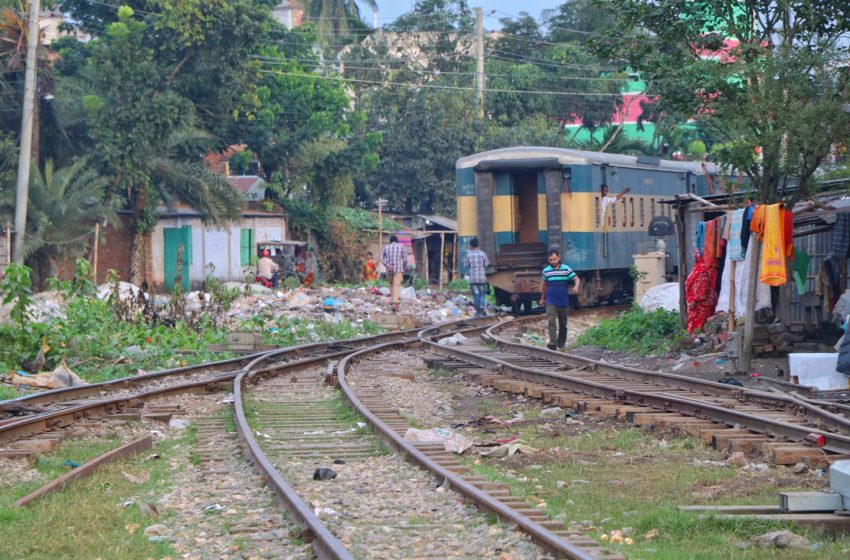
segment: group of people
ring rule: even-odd
[[[581,283],[579,276],[566,264],[562,262],[560,252],[556,249],[549,249],[547,256],[548,265],[542,270],[540,305],[546,308],[548,335],[549,341],[546,347],[552,350],[564,350],[567,338],[567,322],[570,294],[578,294]],[[490,264],[487,254],[480,248],[478,239],[473,238],[464,259],[464,265],[468,272],[468,277],[476,318],[486,315],[486,295],[488,290],[486,271]],[[393,312],[398,312],[403,275],[408,266],[408,253],[404,245],[400,244],[396,235],[391,235],[388,245],[384,247],[379,260],[386,270],[386,276],[390,286],[391,307]],[[629,192],[629,187],[614,196],[609,196],[609,188],[604,183],[601,187],[600,225],[607,230],[607,209]],[[276,288],[279,268],[269,257],[267,249],[258,263],[258,275],[269,278]],[[372,253],[368,251],[361,273],[362,281],[378,281],[378,265]]]

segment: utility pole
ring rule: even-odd
[[[484,62],[484,45],[483,22],[483,11],[481,7],[474,8],[475,14],[476,58],[477,62],[476,77],[476,100],[478,116],[480,119],[484,119],[484,91],[485,85]]]
[[[24,259],[23,248],[26,227],[28,194],[31,160],[32,137],[36,91],[37,52],[40,32],[39,26],[40,0],[30,0],[30,13],[29,17],[24,96],[23,102],[19,160],[18,165],[16,192],[14,249],[13,250],[14,262],[22,264]]]

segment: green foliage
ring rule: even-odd
[[[0,294],[3,294],[3,305],[13,303],[10,316],[17,325],[21,332],[25,331],[26,325],[30,317],[29,306],[31,305],[32,289],[31,268],[15,263],[11,263],[6,268],[4,277],[0,281]]]
[[[755,2],[743,9],[739,3],[709,2],[656,2],[652,0],[600,0],[599,5],[616,16],[616,26],[591,40],[596,50],[640,72],[651,86],[648,93],[658,95],[655,115],[670,113],[696,118],[713,136],[724,139],[725,145],[712,147],[712,157],[746,175],[763,203],[779,201],[787,184],[797,186],[791,200],[808,194],[813,175],[834,145],[848,140],[850,116],[840,108],[850,100],[850,84],[843,63],[850,51],[842,36],[850,30],[847,7],[822,0],[808,0],[794,3]],[[720,57],[704,56],[707,52],[720,52]]]
[[[642,271],[634,264],[629,265],[628,272],[629,276],[634,282],[638,282],[645,279],[648,275],[647,271]]]
[[[678,339],[686,334],[680,327],[678,313],[668,311],[661,309],[651,312],[646,312],[635,306],[617,317],[603,320],[599,325],[587,330],[578,337],[577,344],[599,346],[610,350],[625,351],[632,351],[642,354],[660,354],[674,349]]]
[[[470,289],[468,280],[461,278],[455,278],[447,284],[446,289],[450,291],[467,291]]]
[[[249,171],[252,158],[251,152],[247,150],[242,150],[244,151],[237,152],[232,155],[229,161],[230,173],[233,175],[246,175]]]
[[[700,140],[694,140],[688,145],[687,152],[690,159],[696,160],[700,160],[704,157],[707,152],[707,148],[705,143]]]

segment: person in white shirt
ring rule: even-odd
[[[601,187],[600,210],[600,225],[603,229],[607,229],[608,223],[607,210],[610,205],[617,202],[619,200],[626,194],[630,192],[630,187],[625,188],[622,192],[612,196],[608,196],[609,188],[607,184],[602,184]]]
[[[263,249],[261,257],[258,262],[257,267],[258,270],[257,275],[262,277],[271,282],[273,288],[277,288],[279,277],[279,265],[270,258],[270,251],[267,249]]]

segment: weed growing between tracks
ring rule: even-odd
[[[467,457],[463,459],[472,469],[488,478],[509,484],[516,495],[522,496],[555,518],[586,532],[587,536],[597,539],[615,529],[632,528],[635,545],[621,545],[623,553],[630,559],[704,559],[729,558],[759,560],[765,558],[788,559],[816,559],[850,557],[850,538],[836,540],[795,526],[745,520],[700,519],[696,514],[677,511],[676,505],[777,503],[779,491],[822,489],[822,482],[809,476],[795,476],[786,467],[772,467],[762,474],[725,466],[694,466],[694,459],[722,461],[723,455],[690,438],[668,437],[634,428],[625,428],[618,423],[579,416],[575,419],[539,418],[539,405],[530,404],[523,407],[512,406],[514,412],[522,410],[526,421],[499,429],[485,437],[495,439],[517,434],[521,441],[542,451],[529,455],[518,455],[505,459]],[[767,550],[751,547],[742,549],[735,543],[748,543],[751,538],[779,528],[787,528],[817,544],[818,550]],[[497,400],[485,409],[497,410],[503,406],[503,401]],[[648,542],[644,536],[656,529],[659,535]]]
[[[25,558],[35,560],[114,558],[160,558],[174,553],[168,542],[151,542],[143,534],[144,528],[155,523],[169,524],[167,520],[144,513],[138,503],[155,504],[168,486],[173,469],[182,467],[174,462],[180,446],[187,446],[189,434],[164,440],[139,456],[104,466],[90,477],[74,482],[59,492],[45,496],[23,509],[13,505],[16,500],[70,469],[62,464],[66,458],[81,463],[119,445],[117,439],[67,441],[50,456],[40,460],[34,468],[45,475],[40,481],[3,486],[0,492],[0,558]],[[146,482],[138,484],[126,479],[122,472],[138,477],[146,470],[150,476]],[[132,504],[125,507],[121,503],[133,499]]]
[[[660,309],[653,312],[647,312],[635,306],[616,317],[602,320],[600,324],[585,331],[579,336],[575,346],[590,345],[618,351],[633,351],[643,355],[652,354],[663,354],[674,349],[685,339],[686,333],[679,327],[679,314]]]

